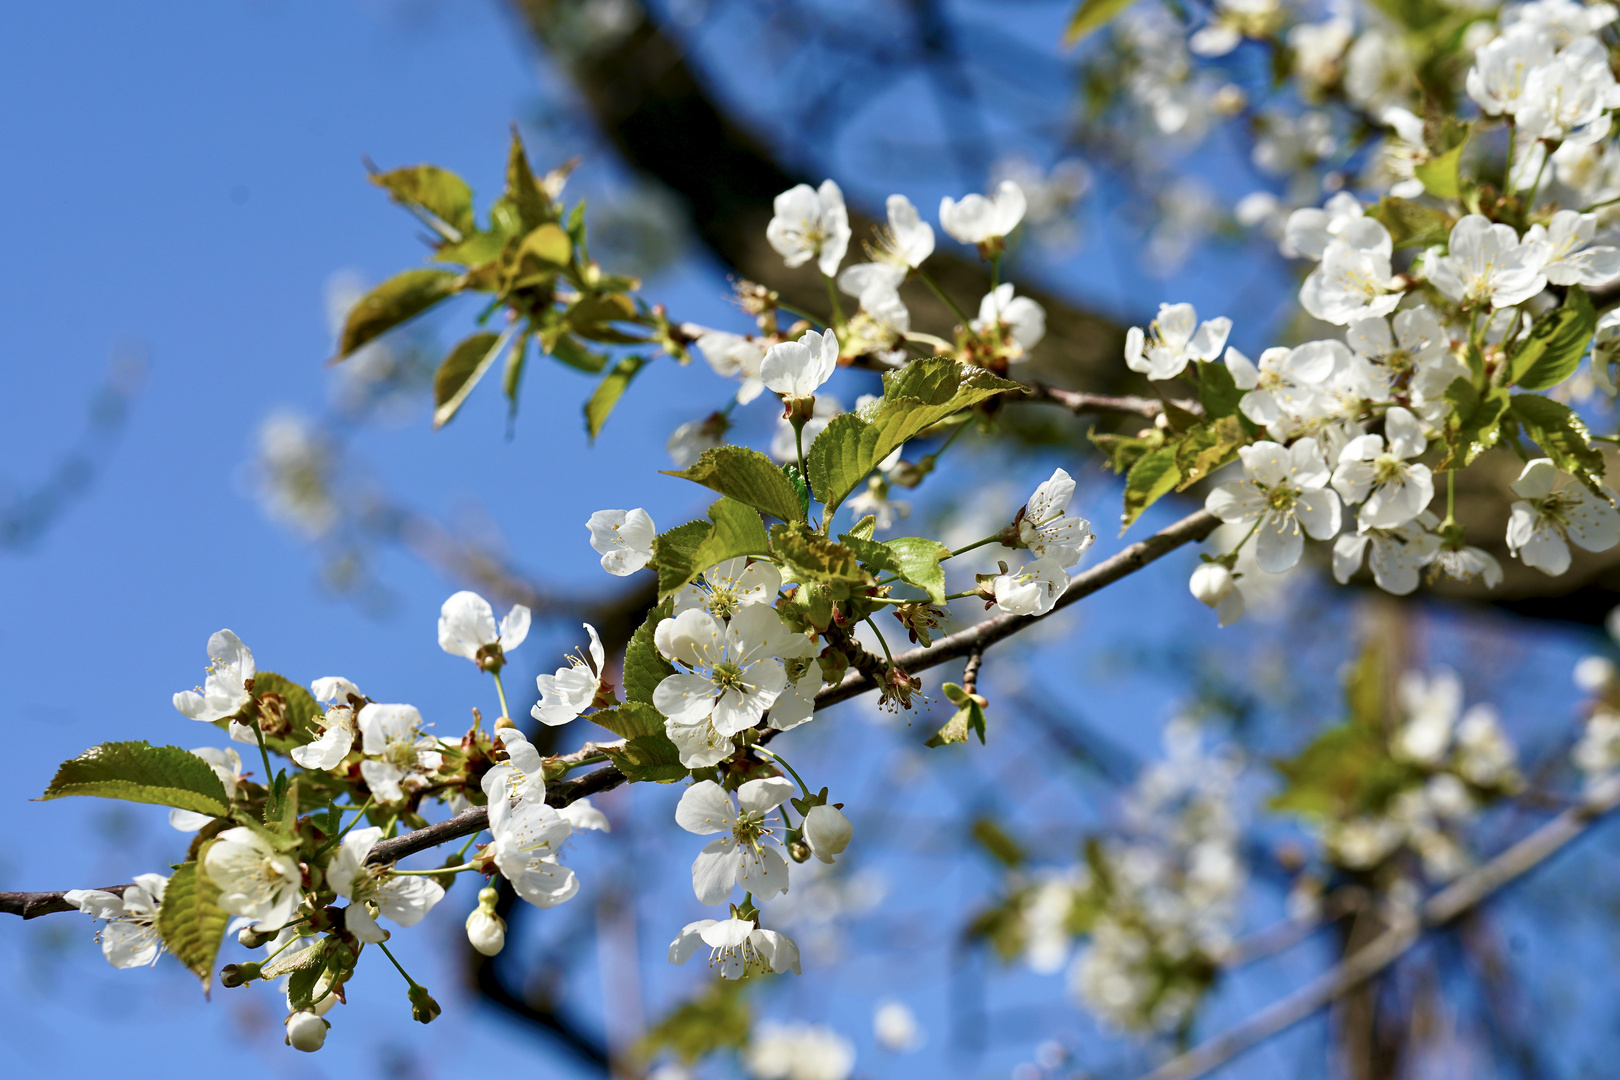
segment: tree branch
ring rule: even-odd
[[[1620,804],[1620,775],[1599,784],[1580,805],[1566,811],[1486,863],[1431,896],[1422,908],[1420,920],[1390,928],[1326,973],[1239,1024],[1147,1074],[1141,1080],[1195,1080],[1256,1045],[1302,1021],[1387,968],[1421,938],[1422,931],[1448,924],[1559,851]]]

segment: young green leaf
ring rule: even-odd
[[[627,356],[622,358],[610,373],[601,381],[584,407],[587,430],[590,438],[594,441],[630,382],[647,363],[645,358],[637,356]]]
[[[1229,370],[1224,363],[1212,362],[1198,363],[1199,385],[1199,399],[1204,408],[1207,417],[1211,420],[1238,414],[1244,391],[1237,387]]]
[[[471,189],[458,175],[433,165],[424,164],[371,174],[370,181],[387,190],[391,198],[410,209],[427,214],[449,228],[456,235],[447,235],[441,228],[434,227],[447,242],[456,243],[472,233],[475,228]]]
[[[632,782],[646,782],[669,783],[683,779],[690,773],[681,763],[678,749],[665,733],[660,724],[660,731],[627,739],[623,746],[603,746],[602,750],[619,770]]]
[[[675,673],[675,668],[659,654],[654,641],[654,634],[659,621],[671,616],[673,603],[666,601],[650,609],[645,620],[633,635],[626,649],[623,665],[623,690],[628,701],[652,704],[654,690],[663,679]]]
[[[875,579],[861,565],[856,552],[850,548],[813,532],[802,524],[796,523],[772,526],[770,533],[772,551],[785,567],[784,577],[804,584],[817,583],[827,586],[833,599],[847,598],[851,593],[873,586]]]
[[[1236,457],[1238,450],[1249,443],[1248,433],[1239,415],[1227,415],[1211,423],[1192,428],[1178,444],[1174,461],[1181,476],[1175,490],[1184,490]]]
[[[347,315],[339,341],[338,360],[347,357],[361,347],[384,333],[422,313],[458,291],[461,276],[451,271],[425,268],[406,271],[379,285],[354,305]]]
[[[1509,413],[1558,468],[1573,475],[1598,496],[1607,499],[1603,490],[1604,460],[1601,451],[1591,444],[1590,433],[1578,415],[1561,403],[1533,394],[1512,395]]]
[[[173,746],[154,747],[143,741],[103,743],[62,764],[40,800],[74,796],[96,796],[179,808],[218,817],[228,815],[230,804],[221,781],[207,762],[189,751]]]
[[[970,731],[978,736],[981,746],[986,742],[986,716],[978,698],[967,693],[964,688],[955,684],[947,683],[942,685],[942,690],[948,699],[958,707],[953,716],[924,744],[930,748],[965,742]]]
[[[849,533],[839,535],[839,542],[854,551],[862,564],[874,574],[899,572],[899,563],[895,553],[884,544]]]
[[[591,374],[599,373],[606,365],[608,357],[605,353],[594,352],[587,349],[574,337],[565,333],[555,339],[547,351],[556,359],[569,366]]]
[[[792,483],[768,457],[750,448],[727,445],[705,451],[694,465],[683,471],[665,471],[665,474],[690,480],[749,505],[783,521],[803,521],[802,505]]]
[[[452,419],[467,397],[498,357],[503,345],[501,337],[493,333],[477,333],[466,339],[456,346],[440,365],[434,376],[435,410],[433,416],[434,429],[441,428]]]
[[[1127,476],[1121,534],[1141,515],[1144,510],[1164,495],[1175,489],[1181,477],[1175,460],[1180,444],[1171,442],[1137,459]]]
[[[1447,243],[1454,219],[1444,211],[1409,200],[1386,195],[1379,203],[1368,211],[1368,215],[1383,223],[1391,235],[1394,248]]]
[[[586,718],[621,738],[630,739],[651,735],[662,735],[665,729],[662,715],[650,703],[639,701],[626,701],[612,708],[588,714]]]
[[[902,580],[925,591],[932,604],[945,604],[945,576],[941,561],[951,551],[948,546],[935,540],[919,537],[902,537],[886,541],[884,545],[893,553],[898,564],[897,572]]]
[[[723,498],[711,506],[709,512],[712,524],[706,530],[702,522],[689,523],[659,537],[655,544],[654,564],[659,576],[659,600],[677,591],[706,570],[724,561],[743,556],[763,556],[769,554],[768,538],[759,513],[749,506],[736,500]]]
[[[1072,47],[1091,34],[1100,29],[1131,5],[1135,0],[1082,0],[1066,27],[1062,40],[1065,47]]]
[[[1562,306],[1542,317],[1534,326],[1528,338],[1509,359],[1509,383],[1526,390],[1545,390],[1556,386],[1574,373],[1592,340],[1596,327],[1597,315],[1585,291],[1580,286],[1570,286]]]
[[[504,199],[516,212],[523,229],[532,230],[554,219],[551,203],[535,177],[529,162],[519,133],[514,125],[509,152]]]
[[[1439,199],[1459,199],[1461,195],[1459,171],[1461,157],[1467,145],[1465,132],[1463,140],[1433,159],[1413,166],[1414,177],[1423,183],[1425,191]]]
[[[157,920],[157,929],[167,949],[199,978],[206,994],[210,986],[213,967],[229,916],[219,905],[220,889],[204,874],[199,871],[200,862],[213,841],[207,841],[198,852],[198,859],[185,863],[175,870],[167,884]]]

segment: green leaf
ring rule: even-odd
[[[1027,862],[1027,856],[1017,842],[993,820],[987,817],[980,817],[974,821],[971,827],[971,835],[987,852],[1008,868],[1016,868]]]
[[[950,701],[959,707],[948,722],[924,744],[930,748],[965,742],[970,731],[978,736],[981,746],[986,742],[986,718],[979,698],[975,695],[969,695],[962,687],[955,684],[947,683],[942,685],[942,690]]]
[[[765,528],[758,512],[746,504],[724,497],[710,507],[711,525],[700,522],[688,523],[659,537],[655,544],[654,564],[659,576],[659,599],[664,599],[709,569],[724,561],[743,556],[766,556],[770,550]]]
[[[230,803],[221,781],[207,762],[189,751],[173,746],[154,747],[143,741],[105,742],[62,764],[40,800],[74,796],[96,796],[179,808],[217,817],[228,815]]]
[[[536,179],[529,162],[519,133],[514,126],[509,152],[504,200],[515,209],[523,228],[531,230],[554,219],[550,201]]]
[[[884,544],[849,533],[839,535],[839,542],[854,551],[862,564],[875,575],[879,573],[893,573],[898,571],[899,567],[897,556]]]
[[[1597,315],[1585,291],[1578,286],[1571,286],[1561,307],[1537,321],[1524,343],[1509,359],[1509,383],[1526,390],[1545,390],[1556,386],[1574,373],[1591,342],[1597,324]]]
[[[1212,420],[1238,414],[1241,400],[1245,392],[1237,387],[1229,370],[1224,363],[1207,362],[1198,364],[1199,381],[1198,388],[1200,401],[1208,418]]]
[[[472,390],[497,359],[504,343],[501,337],[493,333],[477,333],[466,339],[456,346],[440,365],[434,377],[435,410],[433,416],[433,425],[436,430],[453,418]]]
[[[1108,457],[1108,465],[1116,474],[1125,475],[1137,461],[1148,453],[1164,445],[1164,433],[1150,427],[1148,437],[1129,436],[1098,432],[1093,428],[1087,430],[1087,438]]]
[[[782,472],[788,479],[798,495],[801,509],[801,516],[807,521],[811,499],[810,490],[796,463],[789,462],[782,465]]]
[[[871,513],[861,518],[841,539],[846,539],[851,536],[863,540],[871,540],[875,538],[876,524],[876,517]]]
[[[526,363],[527,347],[530,333],[527,329],[518,335],[515,344],[508,353],[503,376],[503,391],[509,402],[509,416],[515,416],[518,402],[518,395]]]
[[[344,358],[387,331],[413,318],[457,292],[461,276],[451,271],[426,268],[406,271],[381,284],[356,303],[347,316],[339,341],[338,358]]]
[[[931,539],[916,537],[903,537],[889,540],[883,545],[893,552],[899,565],[896,571],[904,582],[922,589],[927,593],[931,604],[945,604],[945,574],[940,562],[951,550],[947,545]]]
[[[650,1029],[638,1044],[639,1055],[646,1060],[652,1060],[660,1050],[668,1050],[689,1066],[723,1049],[741,1049],[747,1046],[753,1018],[745,996],[756,980],[712,979],[701,993],[679,1005]]]
[[[334,938],[323,936],[308,947],[292,953],[295,963],[289,965],[286,993],[292,1010],[312,1009],[315,992],[328,967],[329,956]],[[267,964],[260,974],[267,973],[271,967]]]
[[[1269,801],[1271,808],[1317,819],[1334,820],[1362,813],[1376,813],[1383,810],[1398,791],[1421,781],[1424,775],[1419,767],[1392,759],[1378,727],[1353,721],[1324,731],[1296,757],[1273,763],[1287,782],[1284,790]]]
[[[1460,159],[1467,145],[1465,132],[1463,140],[1444,153],[1426,162],[1415,165],[1413,170],[1415,178],[1421,181],[1429,194],[1441,199],[1461,199],[1461,189],[1459,173]]]
[[[647,364],[646,358],[638,356],[627,356],[622,358],[610,373],[601,381],[584,407],[587,430],[592,441],[599,434],[608,417],[635,375]]]
[[[1500,435],[1500,422],[1509,405],[1509,394],[1505,388],[1492,386],[1483,397],[1468,379],[1459,376],[1448,386],[1445,396],[1455,406],[1447,420],[1446,435],[1448,454],[1437,468],[1443,471],[1470,465],[1481,453],[1495,445]]]
[[[1604,465],[1602,452],[1592,445],[1589,432],[1578,415],[1561,403],[1533,394],[1512,395],[1509,413],[1558,468],[1573,475],[1598,496],[1607,500],[1608,496],[1603,489]]]
[[[1104,26],[1130,6],[1135,0],[1083,0],[1066,27],[1062,40],[1065,47],[1072,47],[1091,34]]]
[[[385,189],[395,201],[407,207],[425,212],[451,228],[459,237],[444,237],[453,243],[471,234],[475,228],[471,189],[458,175],[433,165],[424,164],[371,174],[370,181]]]
[[[671,617],[673,603],[666,601],[650,609],[643,623],[633,635],[626,649],[623,665],[623,687],[627,701],[652,704],[654,690],[663,679],[675,673],[675,668],[658,653],[654,640],[655,629],[662,619]]]
[[[554,358],[569,366],[591,374],[599,373],[606,365],[608,358],[607,354],[590,351],[571,335],[563,334],[554,341],[548,351]]]
[[[572,243],[564,230],[556,223],[546,223],[526,234],[518,248],[509,289],[523,288],[553,278],[568,266],[572,253]]]
[[[1238,450],[1250,441],[1240,415],[1227,415],[1209,424],[1193,428],[1178,444],[1175,454],[1175,463],[1181,477],[1175,489],[1182,490],[1203,479],[1235,457]]]
[[[609,709],[597,711],[587,715],[587,719],[626,740],[652,735],[663,735],[665,730],[663,717],[653,705],[642,701],[627,701]]]
[[[941,357],[914,361],[901,371],[884,374],[884,397],[867,416],[849,412],[834,418],[808,448],[806,456],[810,484],[817,498],[826,504],[829,516],[884,458],[909,439],[966,408],[1003,392],[1025,389],[1018,383],[998,378],[983,370],[965,372],[955,360]]]
[[[750,448],[727,445],[705,451],[696,463],[684,471],[665,471],[665,474],[690,480],[754,507],[783,521],[803,521],[802,505],[792,483],[768,457]]]
[[[663,731],[661,725],[658,733],[642,735],[627,739],[621,747],[605,746],[601,750],[631,782],[646,782],[669,783],[683,779],[689,775],[689,770],[681,764],[678,749]]]
[[[1181,477],[1176,464],[1177,443],[1168,443],[1140,458],[1131,468],[1127,476],[1122,519],[1122,534],[1147,508],[1164,495],[1175,489]]]
[[[321,732],[319,723],[325,713],[305,687],[271,671],[258,671],[253,679],[253,693],[262,714],[280,713],[285,725],[285,735],[267,736],[266,741],[270,749],[284,754],[293,747],[303,745],[317,738]]]
[[[876,581],[861,565],[856,552],[849,547],[813,532],[801,523],[793,523],[773,526],[770,531],[770,540],[773,553],[784,565],[784,578],[804,584],[815,583],[825,585],[834,599],[845,599],[852,593],[872,586]]]
[[[1383,223],[1391,235],[1394,248],[1447,243],[1454,219],[1444,211],[1409,200],[1386,195],[1380,202],[1368,211],[1368,215]]]
[[[167,949],[199,978],[206,993],[210,986],[214,963],[229,916],[219,905],[220,889],[204,874],[199,871],[200,862],[213,842],[208,840],[199,850],[198,860],[187,862],[176,869],[169,879],[158,915],[157,928]]]

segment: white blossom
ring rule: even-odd
[[[1065,568],[1075,565],[1095,540],[1088,520],[1066,514],[1075,490],[1075,482],[1065,470],[1059,468],[1035,489],[1018,516],[1018,545],[1032,551],[1037,558],[1049,558]]]
[[[1593,494],[1545,457],[1528,462],[1511,488],[1521,498],[1512,504],[1506,538],[1510,551],[1525,563],[1555,577],[1565,572],[1571,563],[1570,542],[1591,552],[1606,551],[1620,541],[1620,513],[1606,500]]]
[[[715,373],[725,378],[738,378],[741,383],[736,396],[739,404],[746,405],[756,398],[765,386],[759,372],[766,350],[753,340],[731,333],[719,331],[710,331],[697,337],[696,345]]]
[[[560,808],[558,812],[572,827],[575,831],[596,831],[611,832],[611,826],[605,814],[594,806],[588,798],[578,798],[564,807]]]
[[[1552,42],[1542,34],[1530,31],[1502,35],[1477,50],[1466,78],[1466,91],[1486,114],[1492,115],[1517,113],[1523,102],[1529,76],[1532,71],[1551,62],[1554,52]]]
[[[1403,672],[1397,684],[1397,695],[1405,720],[1392,739],[1391,750],[1395,757],[1423,764],[1434,765],[1442,761],[1450,744],[1454,726],[1462,710],[1463,688],[1456,674],[1442,667],[1427,677],[1420,671]]]
[[[1321,260],[1329,244],[1343,233],[1347,227],[1363,218],[1364,208],[1354,195],[1348,192],[1339,192],[1328,199],[1323,208],[1307,207],[1292,211],[1286,223],[1282,248],[1284,254]]]
[[[1417,589],[1422,569],[1435,559],[1440,547],[1440,539],[1423,524],[1423,518],[1429,518],[1432,527],[1432,515],[1424,515],[1395,527],[1375,528],[1362,519],[1355,532],[1346,532],[1335,538],[1331,570],[1340,584],[1347,583],[1360,567],[1367,549],[1371,548],[1370,564],[1377,587],[1395,595],[1406,595]]]
[[[131,968],[155,963],[165,945],[156,925],[169,879],[163,875],[148,873],[137,875],[121,895],[101,890],[67,890],[62,898],[95,919],[107,921],[97,936],[106,960],[116,968]]]
[[[717,618],[728,618],[746,604],[774,605],[782,583],[781,571],[772,563],[762,560],[750,560],[744,555],[711,566],[695,581],[684,586],[674,594],[674,614],[678,615],[687,610],[702,610]]]
[[[1488,588],[1493,589],[1502,583],[1503,573],[1499,562],[1491,555],[1480,548],[1464,545],[1454,546],[1444,541],[1429,565],[1429,573],[1433,579],[1446,578],[1458,581],[1483,580]]]
[[[914,1050],[922,1045],[923,1035],[920,1025],[913,1011],[901,1001],[890,1000],[879,1003],[873,1013],[873,1033],[879,1045],[892,1052],[900,1053]]]
[[[514,728],[499,728],[495,734],[495,740],[506,753],[506,760],[498,762],[485,773],[481,780],[481,787],[490,802],[502,800],[512,803],[524,802],[545,803],[546,791],[542,758],[539,752],[521,731]]]
[[[672,964],[683,965],[703,946],[709,947],[711,967],[718,967],[720,978],[739,979],[755,973],[801,973],[799,953],[796,943],[785,934],[760,928],[750,920],[733,918],[725,920],[701,920],[687,924],[669,947],[668,958]]]
[[[1520,242],[1512,226],[1492,223],[1482,215],[1470,214],[1460,219],[1450,232],[1447,255],[1429,254],[1423,262],[1430,282],[1452,300],[1466,304],[1491,303],[1496,309],[1516,305],[1539,293],[1546,287],[1547,279],[1542,270],[1547,248],[1546,241]]]
[[[467,918],[465,926],[469,942],[476,951],[485,956],[497,956],[504,948],[506,927],[505,922],[494,910],[498,895],[494,888],[487,887],[479,892],[479,904]]]
[[[1611,3],[1584,3],[1579,0],[1534,0],[1534,2],[1505,4],[1497,18],[1504,32],[1542,34],[1556,47],[1562,48],[1579,36],[1597,33],[1620,17],[1620,11]]]
[[[805,184],[800,184],[776,196],[774,202],[774,214],[767,228],[767,238],[773,249],[783,256],[787,267],[795,268],[815,258],[822,274],[830,277],[836,274],[846,252],[851,235],[847,210],[841,190],[833,180],[827,179],[816,190]]]
[[[643,568],[652,559],[652,545],[658,533],[653,521],[644,509],[638,508],[630,510],[601,510],[592,514],[586,525],[590,533],[591,547],[600,554],[602,567],[615,576],[627,576]]]
[[[1377,434],[1364,435],[1352,440],[1342,450],[1332,478],[1332,485],[1347,504],[1361,503],[1357,517],[1366,526],[1383,529],[1393,529],[1417,517],[1433,498],[1434,488],[1431,470],[1425,465],[1411,461],[1423,453],[1427,446],[1420,422],[1406,409],[1397,406],[1387,409],[1384,428],[1389,440]]]
[[[875,261],[855,264],[845,268],[838,276],[838,287],[848,295],[862,297],[875,286],[894,292],[905,278],[909,270],[917,267],[932,254],[935,246],[935,236],[932,226],[921,220],[916,208],[903,194],[889,195],[886,204],[888,227],[880,231],[877,245],[870,251]]]
[[[365,705],[357,716],[365,759],[360,762],[361,775],[378,803],[396,803],[406,798],[400,782],[417,771],[431,771],[438,768],[442,760],[433,739],[421,735],[422,716],[415,707],[403,704],[381,704],[372,702]]]
[[[1373,400],[1387,400],[1396,393],[1408,392],[1415,407],[1445,402],[1445,391],[1456,378],[1470,376],[1467,366],[1450,352],[1450,338],[1431,309],[1421,304],[1394,314],[1392,332],[1390,322],[1381,318],[1357,319],[1346,328],[1346,341],[1353,353],[1351,366],[1360,395]]]
[[[353,683],[343,677],[323,677],[310,684],[315,701],[325,704],[325,710],[321,721],[323,725],[322,733],[313,742],[291,749],[290,755],[295,763],[306,769],[322,771],[337,767],[351,751],[358,732],[355,709],[364,705],[365,697]]]
[[[857,519],[869,514],[874,517],[874,529],[880,533],[893,527],[898,519],[905,519],[909,517],[911,507],[908,501],[891,498],[891,485],[885,477],[875,474],[868,478],[867,484],[845,503]]]
[[[525,605],[514,605],[497,626],[490,603],[478,594],[464,590],[455,593],[443,603],[438,623],[438,641],[443,651],[481,663],[489,656],[500,657],[507,650],[518,647],[526,637],[530,626],[530,611]]]
[[[242,775],[242,765],[239,753],[230,748],[199,747],[190,752],[207,762],[220,781],[225,791],[227,805],[234,800],[238,783]],[[172,808],[169,815],[170,826],[182,832],[195,832],[216,819],[213,816],[179,808]]]
[[[302,873],[294,856],[276,850],[267,837],[248,827],[235,827],[219,834],[203,859],[203,872],[221,891],[218,903],[227,913],[252,919],[257,930],[268,933],[280,930],[290,919],[301,901]]]
[[[1345,73],[1343,83],[1347,97],[1370,112],[1375,113],[1410,99],[1414,91],[1415,57],[1403,37],[1374,27],[1367,30],[1357,37],[1345,56]]]
[[[1620,276],[1620,249],[1609,245],[1592,246],[1597,226],[1597,215],[1569,210],[1560,210],[1553,217],[1549,226],[1534,225],[1525,234],[1525,243],[1546,243],[1548,252],[1542,271],[1550,284],[1565,285],[1603,286]]]
[[[802,1023],[780,1024],[767,1020],[760,1023],[753,1032],[743,1058],[748,1074],[758,1080],[846,1080],[852,1073],[856,1055],[853,1045],[830,1028]]]
[[[1585,777],[1588,790],[1620,768],[1620,714],[1607,707],[1599,707],[1588,718],[1580,739],[1572,751],[1572,761]]]
[[[1007,327],[1015,344],[1026,354],[1045,336],[1045,311],[1038,303],[1027,297],[1015,297],[1013,283],[1002,283],[982,298],[977,319],[972,321],[971,328],[976,334],[983,335],[999,325]]]
[[[1551,60],[1532,69],[1526,77],[1516,117],[1519,133],[1524,137],[1586,145],[1595,143],[1609,133],[1612,124],[1607,110],[1620,105],[1620,90],[1611,71],[1607,47],[1591,37],[1581,37],[1570,43]]]
[[[195,720],[212,723],[221,719],[232,718],[253,700],[248,686],[257,671],[253,654],[231,630],[223,629],[212,634],[208,642],[209,667],[205,684],[191,691],[182,691],[173,695],[173,705],[184,715]]]
[[[1043,557],[1010,571],[1005,571],[993,578],[990,584],[996,606],[1002,613],[1018,616],[1040,616],[1050,612],[1069,584],[1069,576],[1057,560],[1050,557]]]
[[[1510,790],[1518,787],[1521,779],[1516,768],[1517,758],[1515,748],[1505,735],[1495,708],[1487,704],[1479,704],[1470,708],[1456,727],[1455,767],[1465,780],[1482,787],[1495,787]]]
[[[666,449],[676,469],[683,470],[696,463],[705,452],[723,445],[729,424],[724,414],[716,412],[701,420],[689,421],[678,426],[667,441]]]
[[[797,342],[783,342],[773,345],[766,353],[761,366],[761,373],[765,386],[786,398],[811,397],[829,379],[836,368],[839,354],[839,342],[831,328],[820,333],[806,332]]]
[[[1315,341],[1293,348],[1268,348],[1261,354],[1258,366],[1234,347],[1226,348],[1225,363],[1236,387],[1246,391],[1238,405],[1244,415],[1260,426],[1275,424],[1285,415],[1298,418],[1310,413],[1326,382],[1349,359],[1346,347],[1336,341]]]
[[[1145,374],[1152,380],[1177,378],[1191,361],[1211,361],[1220,356],[1231,328],[1231,320],[1223,316],[1198,324],[1195,308],[1187,303],[1172,304],[1161,303],[1158,316],[1145,332],[1139,326],[1128,329],[1125,347],[1125,359],[1130,369]]]
[[[589,637],[589,659],[582,655],[568,655],[569,666],[557,669],[554,675],[537,675],[536,680],[541,699],[531,708],[531,716],[550,727],[567,723],[579,716],[595,702],[602,688],[602,680],[605,663],[605,652],[596,629],[586,622],[583,626]]]
[[[816,858],[825,863],[833,863],[836,856],[844,851],[853,835],[853,826],[838,807],[828,804],[822,804],[810,808],[803,820],[802,833]]]
[[[569,900],[578,891],[578,880],[572,869],[562,865],[557,858],[561,845],[572,832],[572,825],[553,808],[540,801],[492,798],[489,805],[490,830],[493,838],[487,849],[500,873],[512,883],[515,892],[526,901],[540,908],[549,908]]]
[[[941,226],[948,235],[964,244],[984,244],[1009,235],[1023,219],[1027,206],[1023,190],[1012,180],[1003,180],[998,186],[995,194],[989,197],[976,193],[967,195],[959,202],[948,197],[942,198],[939,214]]]
[[[711,905],[726,904],[734,884],[762,900],[787,891],[789,883],[788,867],[774,834],[772,812],[792,795],[795,786],[786,779],[776,777],[746,781],[736,792],[741,811],[721,785],[707,780],[694,784],[684,792],[675,811],[676,822],[686,831],[701,835],[725,834],[707,844],[692,865],[693,888],[700,903]]]
[[[377,827],[351,829],[344,837],[337,853],[327,869],[327,883],[338,895],[352,901],[345,910],[344,927],[360,941],[374,943],[386,940],[387,935],[376,923],[376,917],[385,917],[404,927],[414,926],[444,897],[445,889],[429,877],[394,875],[389,868],[367,866],[367,860],[382,836],[383,830]]]
[[[690,768],[716,764],[731,753],[730,737],[755,725],[789,685],[782,657],[799,653],[808,645],[804,638],[786,629],[772,606],[751,603],[738,609],[727,624],[702,609],[689,609],[659,623],[653,636],[660,653],[688,669],[666,677],[654,690],[653,704],[666,719],[666,732],[682,751],[682,760]]]
[[[1206,509],[1225,522],[1257,522],[1256,553],[1260,567],[1269,573],[1282,573],[1296,565],[1303,551],[1303,532],[1317,539],[1329,539],[1339,531],[1341,508],[1337,494],[1326,486],[1331,476],[1315,438],[1306,437],[1288,448],[1271,441],[1260,441],[1239,451],[1246,479],[1217,486],[1206,499]]]
[[[1242,615],[1245,608],[1244,597],[1231,571],[1222,563],[1208,562],[1199,565],[1192,574],[1189,583],[1189,590],[1195,598],[1216,611],[1219,626],[1223,628],[1237,621]]]
[[[1402,297],[1397,284],[1393,279],[1390,261],[1393,245],[1389,233],[1381,223],[1369,217],[1362,217],[1346,224],[1339,234],[1324,249],[1321,264],[1305,279],[1300,292],[1300,304],[1313,316],[1336,325],[1344,325],[1356,319],[1383,316],[1394,310]]]

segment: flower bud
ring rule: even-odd
[[[512,729],[516,730],[517,726],[509,717],[503,715],[497,718],[495,722],[495,730]]]
[[[258,963],[233,964],[227,965],[221,969],[220,976],[222,985],[228,988],[234,988],[259,978],[261,973],[262,965]]]
[[[425,1024],[429,1023],[441,1013],[442,1009],[423,986],[413,983],[407,993],[412,1006],[412,1018],[418,1022]]]
[[[485,956],[495,956],[503,950],[505,938],[505,922],[493,911],[497,895],[494,888],[484,888],[479,895],[480,905],[465,921],[468,940],[475,950]]]
[[[810,858],[812,853],[809,844],[802,839],[797,839],[788,845],[789,856],[797,863],[804,863]]]
[[[1232,589],[1234,582],[1232,574],[1225,566],[1218,563],[1203,563],[1193,573],[1189,582],[1189,590],[1196,599],[1210,607],[1218,607]]]
[[[286,1042],[295,1049],[306,1052],[314,1052],[322,1049],[330,1023],[310,1011],[301,1011],[295,1013],[286,1020]]]
[[[834,863],[834,856],[845,850],[852,836],[853,828],[847,817],[837,807],[830,805],[819,805],[811,808],[804,818],[803,833],[816,857],[825,863]]]
[[[238,932],[237,939],[242,946],[249,949],[257,949],[263,947],[275,938],[277,934],[261,932],[248,925]]]

